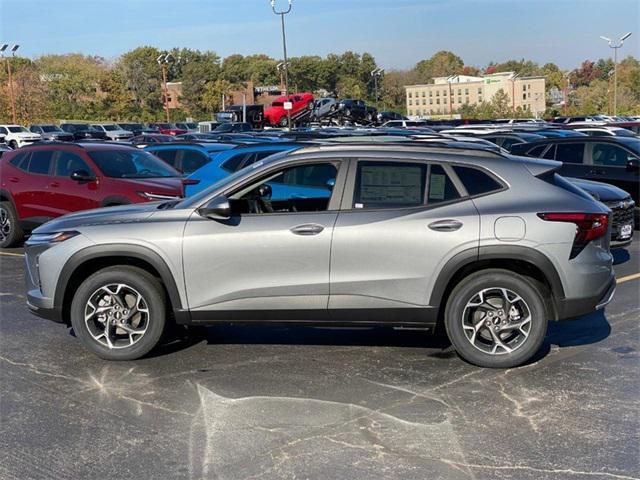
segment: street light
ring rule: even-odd
[[[383,68],[379,67],[370,72],[374,80],[374,88],[376,105],[377,107],[378,99],[378,78],[382,76],[383,75],[385,70]]]
[[[292,0],[288,0],[288,8],[285,10],[280,10],[280,11],[276,9],[276,0],[271,0],[270,3],[273,11],[275,15],[280,15],[281,19],[282,36],[284,57],[284,63],[283,67],[284,75],[284,83],[285,89],[284,93],[287,103],[288,101],[288,64],[286,42],[285,27],[285,23],[284,19],[285,15],[291,11],[292,7]],[[287,120],[288,128],[291,129],[291,113],[290,109],[287,109]]]
[[[617,114],[617,53],[618,49],[622,47],[624,42],[633,32],[628,32],[620,38],[617,42],[609,38],[604,36],[599,37],[604,40],[609,43],[608,44],[610,48],[614,49],[614,82],[613,115],[616,116]]]
[[[166,116],[167,123],[170,123],[170,117],[168,100],[167,79],[166,66],[173,57],[170,53],[162,54],[157,57],[156,61],[160,65],[162,73],[163,85],[164,104]]]
[[[9,91],[11,107],[12,115],[12,121],[15,125],[17,123],[15,103],[15,99],[13,87],[13,81],[12,76],[11,63],[7,57],[8,83]],[[4,53],[10,45],[8,44],[2,44],[0,47],[0,57],[4,58]],[[12,57],[15,57],[15,52],[18,50],[19,46],[18,44],[14,44],[11,48]]]

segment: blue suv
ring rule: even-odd
[[[145,150],[157,156],[161,159],[186,176],[210,163],[219,153],[234,149],[239,145],[231,143],[197,143],[193,142],[185,143],[172,142],[170,143],[158,144],[145,147]]]
[[[188,184],[186,188],[185,195],[190,196],[206,188],[210,185],[226,177],[235,172],[267,157],[274,154],[294,150],[305,146],[301,143],[291,142],[272,143],[239,145],[231,149],[220,150],[212,157],[212,161],[205,164],[190,174],[188,179],[193,181]],[[274,187],[274,195],[276,195],[278,189]]]

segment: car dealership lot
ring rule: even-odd
[[[421,331],[381,329],[354,330],[289,327],[230,326],[201,329],[139,361],[117,363],[100,360],[84,349],[69,328],[31,316],[25,306],[21,248],[0,251],[0,412],[0,478],[104,478],[116,471],[121,478],[521,478],[639,478],[640,386],[639,298],[640,244],[637,238],[627,250],[616,250],[618,285],[616,297],[606,310],[569,322],[551,324],[545,345],[534,363],[512,370],[488,370],[461,362],[447,345]]]

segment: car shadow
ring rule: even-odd
[[[457,356],[446,335],[435,334],[425,330],[394,329],[390,327],[318,327],[275,325],[248,325],[228,324],[205,327],[176,327],[167,340],[151,352],[150,357],[162,356],[185,349],[202,342],[208,345],[278,345],[323,346],[385,347],[404,348],[418,348],[432,350],[425,355],[436,358],[452,358]],[[598,343],[610,335],[611,327],[602,310],[571,320],[549,322],[547,333],[542,346],[527,364],[535,363],[547,356],[553,346],[564,348]]]
[[[611,253],[613,258],[613,265],[617,265],[625,263],[630,260],[630,254],[627,249],[621,248],[611,249]]]
[[[604,310],[599,310],[587,315],[575,319],[549,322],[546,336],[542,346],[534,356],[529,360],[528,364],[537,362],[546,356],[554,345],[560,348],[572,347],[597,343],[607,338],[611,332],[611,327],[605,316]]]

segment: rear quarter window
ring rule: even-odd
[[[487,173],[475,168],[464,167],[458,166],[454,166],[453,168],[470,196],[480,195],[500,190],[503,188],[503,185]]]

